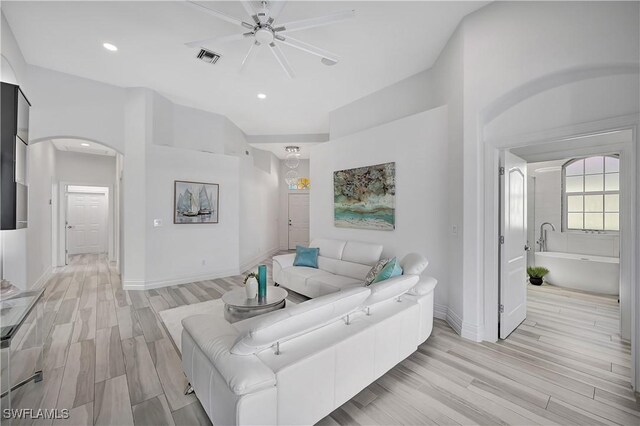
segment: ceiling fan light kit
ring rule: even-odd
[[[251,22],[247,22],[189,0],[188,4],[202,12],[209,14],[217,18],[244,28],[251,31],[220,37],[208,38],[184,43],[189,47],[200,47],[205,51],[205,45],[213,43],[220,44],[250,38],[254,40],[240,66],[240,72],[244,69],[249,60],[255,53],[255,48],[267,44],[274,56],[288,77],[294,78],[294,72],[286,57],[280,48],[280,43],[319,57],[324,65],[331,66],[338,63],[339,57],[333,53],[310,44],[290,37],[288,33],[292,32],[331,24],[355,17],[355,10],[342,11],[319,17],[305,19],[276,25],[276,21],[287,1],[262,1],[260,9],[256,12],[249,1],[240,1]]]

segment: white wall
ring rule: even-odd
[[[446,228],[449,234],[446,246],[449,260],[448,281],[445,291],[442,285],[439,291],[439,302],[442,306],[436,306],[437,314],[442,317],[449,314],[458,324],[463,316],[463,266],[464,262],[463,243],[464,230],[462,226],[463,214],[463,197],[462,182],[465,171],[461,166],[463,135],[462,131],[463,113],[463,78],[464,74],[463,57],[463,30],[460,26],[452,36],[433,67],[331,112],[331,138],[333,139],[386,123],[443,105],[447,105],[447,121],[448,131],[446,184],[448,191],[448,200],[446,204],[449,213]]]
[[[63,151],[55,150],[56,163],[57,167],[56,172],[56,177],[58,181],[67,183],[94,186],[109,186],[115,184],[116,170],[116,160],[114,156],[107,156],[86,154],[77,152]],[[41,144],[37,143],[33,146],[47,145],[47,143]]]
[[[240,130],[222,116],[176,105],[149,89],[132,89],[127,91],[124,168],[123,172],[124,238],[123,284],[130,289],[141,289],[208,279],[236,274],[277,249],[278,165],[271,153],[251,149]],[[173,180],[202,181],[220,184],[220,215],[218,224],[173,225]],[[163,221],[162,227],[153,227],[154,218]]]
[[[280,209],[279,201],[280,191],[280,161],[270,152],[252,148],[253,158],[249,156],[239,157],[240,186],[239,190],[240,240],[240,270],[245,271],[278,250],[279,246],[278,233],[278,220]]]
[[[446,297],[448,283],[448,254],[446,249],[448,242],[448,200],[447,187],[441,184],[447,173],[447,107],[439,107],[312,147],[311,157],[311,238],[330,238],[370,242],[384,244],[383,256],[396,256],[400,258],[413,251],[426,256],[430,263],[426,273],[435,277],[440,281],[436,291],[436,303],[442,304]],[[396,161],[396,229],[392,231],[379,231],[338,228],[334,227],[333,202],[333,171]]]
[[[52,227],[52,183],[54,182],[57,169],[55,150],[51,143],[31,144],[28,149],[29,193],[29,224],[27,230],[28,261],[27,280],[29,288],[38,287],[46,282],[52,270],[52,236],[54,231]]]
[[[288,204],[289,194],[309,193],[309,190],[290,190],[288,185],[285,180],[285,175],[290,169],[285,165],[284,160],[280,160],[280,172],[279,195],[279,210],[280,212],[278,224],[279,234],[279,246],[281,250],[288,250],[288,234],[289,230],[288,221]],[[301,160],[296,170],[297,170],[299,177],[310,177],[310,160]],[[313,188],[313,182],[311,182],[311,188]]]
[[[147,152],[146,197],[146,214],[142,213],[146,232],[145,243],[145,287],[148,288],[231,275],[237,273],[239,266],[239,228],[240,224],[239,199],[239,162],[238,158],[171,147],[165,147],[150,145]],[[216,183],[220,185],[219,196],[219,224],[173,224],[174,180],[183,180]],[[160,227],[153,227],[153,219],[160,219],[164,224]]]
[[[539,230],[541,224],[547,222],[553,223],[557,231],[561,231],[562,203],[562,187],[561,170],[559,166],[555,166],[553,170],[538,172],[534,172],[535,184],[534,195],[535,199],[534,224],[534,229],[535,241],[529,241],[537,252],[539,247],[533,243],[539,240],[541,236]],[[547,226],[546,229],[551,232],[551,228]]]
[[[124,121],[123,112],[125,104],[126,89],[35,66],[28,65],[28,90],[27,95],[32,105],[30,112],[30,139],[34,141],[59,137],[74,137],[99,142],[124,154]]]

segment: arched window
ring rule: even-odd
[[[619,231],[619,155],[607,155],[573,159],[564,164],[562,169],[563,185],[563,230],[596,231]]]

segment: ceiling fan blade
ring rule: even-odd
[[[253,8],[249,2],[247,1],[243,1],[239,2],[241,3],[246,12],[253,21],[257,24],[259,23],[259,20]]]
[[[192,1],[185,2],[198,10],[209,14],[227,22],[250,29],[253,29],[254,25],[248,23],[236,18],[232,17],[221,12],[204,6],[200,4],[196,3]]]
[[[251,32],[246,33],[242,33],[236,34],[220,37],[215,37],[198,40],[192,41],[184,44],[187,46],[190,47],[200,47],[206,45],[218,45],[235,41],[243,40],[245,38],[252,36]]]
[[[347,11],[339,12],[324,16],[285,23],[277,26],[274,30],[277,32],[286,32],[297,31],[310,28],[332,24],[338,22],[355,17],[355,10],[349,10]]]
[[[282,11],[286,4],[286,0],[277,0],[273,1],[269,1],[268,3],[268,7],[270,19],[271,23],[276,20]]]
[[[269,45],[274,55],[285,72],[289,78],[294,78],[294,73],[289,63],[279,46],[272,41]]]
[[[252,43],[249,50],[245,56],[241,64],[240,70],[238,71],[242,72],[245,68],[250,59],[253,55],[255,51],[255,47],[259,45],[260,44],[256,41]]]
[[[330,52],[320,48],[293,38],[292,38],[285,34],[286,35],[277,35],[276,38],[279,41],[284,44],[325,59],[334,64],[339,61],[339,57],[336,55]]]

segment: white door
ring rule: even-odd
[[[68,193],[67,200],[67,217],[66,221],[67,245],[67,254],[71,255],[75,254],[98,253],[106,252],[106,241],[107,195],[103,193]]]
[[[288,230],[288,249],[295,249],[297,245],[308,246],[309,242],[309,194],[289,194],[288,203]]]
[[[527,241],[527,166],[524,160],[508,152],[503,152],[501,160],[501,183],[500,254],[500,299],[499,334],[501,339],[506,338],[526,317],[527,276],[526,271],[528,246]]]

